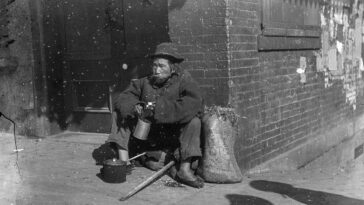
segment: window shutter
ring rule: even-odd
[[[320,48],[320,41],[319,39],[321,34],[319,9],[320,7],[318,0],[261,0],[262,5],[261,34],[262,34],[259,38],[259,50],[286,49],[316,49]],[[270,38],[270,37],[274,37],[274,42]]]

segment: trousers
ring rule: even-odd
[[[152,124],[146,141],[137,139],[131,136],[138,119],[120,119],[120,118],[117,112],[112,112],[112,123],[111,132],[106,142],[109,143],[115,143],[120,147],[131,152],[137,152],[161,150],[169,152],[174,154],[174,157],[180,160],[185,160],[191,157],[202,157],[201,146],[201,120],[197,117],[195,117],[187,123],[181,124]]]

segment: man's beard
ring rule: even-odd
[[[170,77],[162,78],[156,76],[152,76],[152,80],[153,84],[158,85],[163,85],[169,78]]]

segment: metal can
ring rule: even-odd
[[[150,130],[151,123],[144,120],[140,118],[139,118],[136,126],[133,133],[133,136],[141,140],[147,140],[148,135]]]

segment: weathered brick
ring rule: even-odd
[[[225,22],[226,18],[224,17],[214,17],[210,18],[204,19],[204,25],[219,26],[226,26],[226,20]]]
[[[255,42],[246,42],[244,43],[231,43],[229,47],[230,50],[233,51],[256,51],[257,49],[257,43]]]
[[[227,52],[227,45],[224,41],[222,42],[215,43],[209,44],[203,44],[202,43],[201,48],[209,52]]]
[[[193,69],[195,70],[189,70],[189,71],[193,77],[193,78],[197,79],[206,77],[205,76],[205,70],[197,69]]]
[[[259,23],[257,19],[255,18],[240,18],[242,17],[236,18],[230,17],[231,24],[232,26],[236,25],[246,27],[259,27]]]
[[[205,60],[210,61],[214,60],[214,61],[218,60],[216,61],[227,61],[228,59],[226,52],[209,52],[205,54],[204,57]]]
[[[208,35],[208,34],[213,35],[224,35],[227,40],[227,33],[226,26],[221,25],[221,26],[212,25],[208,25],[204,24],[203,29],[203,34]]]
[[[210,45],[215,43],[220,44],[224,42],[227,42],[227,38],[226,34],[208,34],[203,35],[197,38],[199,41],[200,42],[204,44],[210,44]]]
[[[256,66],[258,65],[259,61],[257,58],[253,58],[249,59],[232,59],[230,62],[230,66],[233,68],[240,68]]]
[[[183,56],[185,59],[185,60],[190,62],[195,61],[201,61],[201,59],[203,59],[204,54],[202,53],[184,53]]]
[[[221,77],[228,77],[228,72],[226,70],[216,69],[208,69],[210,70],[206,70],[205,75],[206,78]]]
[[[249,10],[249,8],[244,8],[247,10],[235,9],[229,9],[229,15],[233,17],[234,18],[238,17],[249,18],[253,18],[251,19],[257,18],[257,12],[254,10]],[[255,7],[255,5],[252,6]],[[251,3],[250,5],[252,5]]]
[[[256,42],[257,40],[257,36],[255,35],[243,35],[231,34],[229,37],[229,42],[234,43],[245,43]]]
[[[231,55],[234,60],[241,59],[257,58],[258,56],[258,55],[257,51],[241,51],[239,52],[231,52]]]
[[[257,35],[258,33],[258,28],[256,27],[244,27],[234,26],[229,29],[229,34],[233,34],[234,35],[238,34],[249,35]]]

